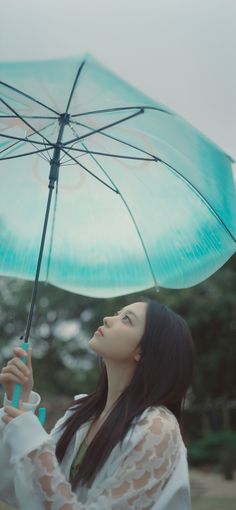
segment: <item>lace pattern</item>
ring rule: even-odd
[[[72,492],[70,483],[66,479],[61,470],[55,455],[55,444],[49,440],[37,449],[32,451],[22,458],[15,461],[16,476],[27,485],[32,484],[30,492],[35,494],[40,503],[36,510],[102,510],[106,509],[119,510],[146,510],[151,509],[158,499],[169,479],[177,463],[180,453],[182,440],[177,419],[165,408],[159,407],[146,410],[137,422],[134,431],[134,440],[131,448],[122,459],[120,464],[116,471],[110,478],[106,478],[101,486],[96,484],[88,490],[85,504],[80,501],[79,487],[78,493]]]

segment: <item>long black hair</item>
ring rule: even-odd
[[[72,484],[72,490],[76,487],[78,483],[90,486],[116,444],[123,440],[131,425],[132,420],[150,406],[166,406],[175,416],[181,428],[182,422],[182,409],[187,391],[192,382],[193,377],[195,353],[194,346],[190,330],[185,320],[179,315],[166,306],[152,300],[145,300],[147,304],[146,317],[144,333],[139,343],[141,354],[141,358],[137,365],[133,376],[128,386],[124,390],[115,403],[111,411],[87,449],[85,453],[77,473]],[[80,399],[78,404],[73,403],[73,412],[63,425],[64,430],[56,446],[56,455],[59,463],[60,463],[73,436],[82,424],[91,419],[97,420],[105,407],[108,389],[108,383],[105,362],[101,362],[100,375],[94,392]]]

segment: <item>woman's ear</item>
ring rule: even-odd
[[[137,362],[139,362],[141,358],[141,354],[143,354],[141,352],[137,352],[134,356],[134,360]]]

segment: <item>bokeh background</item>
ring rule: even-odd
[[[167,106],[190,122],[236,160],[235,134],[236,130],[236,68],[234,64],[236,45],[236,0],[109,0],[85,1],[77,0],[58,1],[50,0],[0,0],[1,20],[0,43],[0,60],[34,60],[79,55],[88,51],[123,78],[157,101]],[[146,295],[166,304],[185,317],[192,331],[197,357],[193,384],[189,391],[184,410],[184,440],[188,449],[193,510],[230,510],[235,508],[236,491],[236,258],[234,255],[213,277],[192,288],[181,290],[160,289],[159,293],[153,290],[113,299],[94,299],[69,293],[45,284],[40,283],[31,337],[35,378],[35,390],[42,395],[42,403],[47,409],[47,431],[62,414],[75,394],[91,391],[96,383],[98,372],[98,358],[88,349],[88,340],[102,320],[103,316],[111,314],[119,308]],[[31,282],[0,277],[0,366],[5,365],[25,328],[32,288]],[[0,510],[10,508],[0,502]]]

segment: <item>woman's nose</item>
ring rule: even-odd
[[[103,319],[103,323],[105,326],[109,326],[109,317],[104,317]]]

